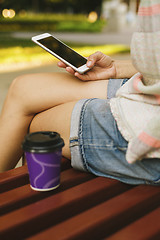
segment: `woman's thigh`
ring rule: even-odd
[[[21,100],[18,104],[23,104],[23,108],[26,112],[24,113],[28,114],[37,113],[45,110],[60,104],[72,101],[76,101],[83,98],[102,98],[102,99],[107,97],[107,85],[108,81],[106,80],[96,81],[92,81],[84,82],[73,76],[67,73],[42,73],[40,74],[33,74],[21,76],[16,79],[11,86],[10,91],[9,89],[10,94],[9,96],[13,97],[17,100]]]
[[[62,151],[63,151],[63,156],[64,156],[70,159],[70,152],[69,143],[70,131],[71,117],[72,111],[76,102],[67,102],[69,103],[62,104],[47,110],[36,115],[33,119],[30,125],[30,132],[41,131],[55,131],[59,133],[64,140],[65,144],[65,145]]]

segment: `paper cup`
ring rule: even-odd
[[[25,138],[23,143],[22,146],[25,153],[25,155],[27,162],[28,169],[31,188],[38,191],[47,191],[52,190],[56,188],[60,185],[60,166],[62,154],[62,147],[64,146],[64,142],[63,140],[58,133],[54,132],[36,132],[34,133],[28,134]]]

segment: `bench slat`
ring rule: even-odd
[[[109,240],[125,239],[134,240],[154,240],[159,240],[160,238],[160,208],[157,208],[157,209],[148,214],[134,222],[128,226],[124,228],[120,231],[108,238],[105,239]]]
[[[29,179],[27,165],[24,165],[24,166],[13,169],[0,174],[0,193],[11,190],[12,189],[22,186],[28,183],[29,183]],[[70,168],[71,166],[70,161],[67,159],[63,157],[61,161],[61,171],[63,171]]]
[[[61,171],[67,170],[67,169],[71,168],[71,161],[70,160],[63,157],[62,156],[61,163]]]
[[[2,236],[6,236],[6,239],[10,239],[10,237],[18,239],[21,239],[26,236],[39,231],[47,227],[51,226],[60,222],[98,204],[103,201],[112,197],[124,191],[128,190],[129,186],[121,183],[115,180],[112,180],[100,177],[98,177],[72,188],[34,203],[10,213],[7,214],[1,217],[0,231],[2,234]]]
[[[132,186],[121,183],[115,180],[97,177],[87,173],[76,171],[72,169],[69,160],[62,158],[61,171],[61,183],[60,187],[53,191],[43,193],[34,191],[30,188],[27,167],[25,166],[0,174],[0,208],[1,217],[0,224],[0,239],[33,239],[52,239],[57,240],[68,239],[111,239],[130,239],[143,240],[150,239],[159,240],[160,232],[159,222],[160,218],[160,210],[159,206],[160,198],[160,188],[151,186]]]
[[[54,236],[54,240],[71,239],[92,239],[96,240],[103,239],[133,221],[142,216],[146,213],[159,206],[160,198],[160,189],[156,187],[146,186],[139,186],[128,191],[97,206],[92,208],[87,211],[75,216],[44,231],[27,239],[33,240],[40,239],[47,239],[52,236]]]
[[[10,170],[0,174],[0,193],[10,190],[17,187],[23,186],[25,184],[29,183],[29,179],[28,172],[26,164],[25,166]]]
[[[60,187],[53,191],[45,192],[41,193],[43,192],[34,191],[31,189],[29,184],[26,185],[1,194],[0,197],[0,214],[3,214],[31,203],[42,199],[55,194],[58,192],[61,192],[65,190],[70,187],[72,187],[79,184],[94,178],[94,176],[90,174],[88,174],[78,171],[74,171],[72,168],[61,173],[61,183]]]

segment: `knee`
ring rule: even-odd
[[[11,84],[9,88],[9,90],[8,94],[14,98],[16,97],[20,97],[18,96],[21,95],[23,96],[23,92],[25,87],[26,76],[22,76],[24,75],[20,76],[14,79]]]
[[[11,84],[9,88],[7,96],[7,100],[9,100],[9,102],[15,103],[19,104],[17,105],[23,104],[25,103],[27,99],[27,95],[29,91],[28,87],[29,85],[29,83],[30,75],[23,75],[21,76],[20,76],[14,79]]]

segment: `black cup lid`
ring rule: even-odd
[[[47,131],[43,131],[39,132],[36,132],[26,135],[22,144],[22,147],[24,151],[33,152],[49,152],[57,150],[55,149],[60,149],[64,146],[64,142],[62,138],[61,138],[59,133],[55,132]]]

